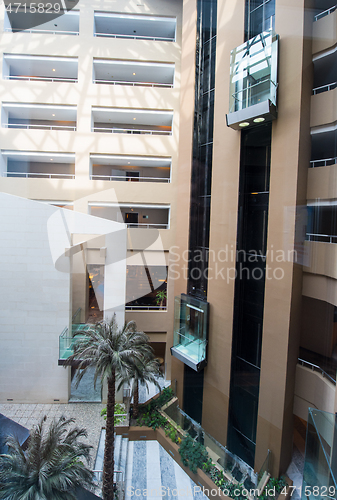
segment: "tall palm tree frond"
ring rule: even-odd
[[[150,346],[148,337],[142,332],[138,332],[135,321],[127,322],[122,329],[118,328],[115,314],[110,322],[103,321],[80,333],[83,337],[76,342],[74,349],[74,354],[67,359],[67,364],[71,365],[74,361],[78,361],[77,385],[81,380],[89,366],[95,366],[94,385],[99,378],[102,382],[106,379],[108,388],[107,395],[106,434],[104,455],[103,476],[103,486],[102,490],[104,500],[113,500],[114,496],[113,485],[114,463],[114,419],[115,397],[115,385],[122,373],[126,373],[133,364],[140,363],[143,358],[152,355],[152,350]]]
[[[52,421],[47,431],[45,427],[46,417],[44,417],[36,427],[32,430],[27,449],[23,450],[17,438],[10,435],[5,442],[8,448],[7,454],[0,455],[0,499],[13,500],[35,500],[39,499],[48,500],[53,499],[71,500],[75,499],[75,487],[80,486],[92,488],[94,476],[93,472],[86,467],[82,461],[84,459],[89,463],[91,446],[78,439],[86,436],[86,431],[76,427],[69,429],[74,420],[63,417]]]

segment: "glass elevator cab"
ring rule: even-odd
[[[175,299],[174,334],[173,348],[171,346],[171,354],[188,366],[198,372],[206,366],[207,362],[208,317],[209,304],[205,301],[183,294]]]
[[[230,92],[229,113],[226,115],[227,125],[232,128],[238,130],[266,121],[270,121],[277,118],[277,85],[278,37],[272,30],[262,32],[231,51],[230,72]]]

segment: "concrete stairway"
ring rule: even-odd
[[[125,482],[126,466],[127,462],[128,446],[129,441],[128,437],[123,437],[125,436],[115,434],[114,460],[115,464],[113,470],[122,472],[123,482]],[[104,449],[105,441],[105,436],[106,432],[104,428],[102,430],[96,457],[95,464],[96,477],[99,482],[102,478],[102,473],[98,472],[103,470]],[[121,477],[117,477],[118,482]],[[120,474],[117,475],[120,476]]]

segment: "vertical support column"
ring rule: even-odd
[[[278,119],[274,122],[272,139],[267,261],[267,272],[266,285],[260,383],[259,408],[257,427],[255,469],[259,470],[267,455],[268,448],[272,450],[272,475],[277,476],[285,471],[291,459],[293,435],[293,402],[295,371],[298,354],[301,314],[302,278],[301,262],[296,263],[293,258],[294,254],[296,217],[297,205],[306,205],[306,180],[310,157],[310,131],[309,127],[310,101],[312,86],[311,61],[311,40],[307,35],[306,28],[313,22],[305,10],[307,4],[306,0],[300,0],[295,4],[288,0],[276,0],[275,28],[282,41],[279,63],[280,80],[279,84]]]

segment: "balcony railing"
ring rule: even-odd
[[[298,363],[302,366],[309,368],[313,371],[319,372],[322,376],[326,378],[335,385],[336,385],[336,380],[327,373],[320,367],[317,365],[311,363],[300,358],[298,358]]]
[[[143,35],[136,36],[134,35],[120,34],[100,33],[96,33],[98,32],[94,33],[94,36],[99,37],[106,37],[124,39],[146,40],[157,41],[164,41],[171,42],[176,41],[172,38],[168,37],[154,37]]]
[[[215,440],[215,438],[205,431],[197,422],[192,419],[179,407],[177,398],[173,398],[170,402],[163,406],[161,413],[177,428],[183,431],[184,434],[190,434],[194,440],[204,445],[207,451],[209,456],[216,467],[224,472],[226,479],[232,482],[238,482],[238,476],[240,480],[248,490],[257,488],[260,489],[262,480],[268,472],[269,459],[264,461],[263,468],[258,475],[252,468],[236,455],[232,453],[225,447]]]
[[[57,77],[31,76],[17,75],[19,76],[13,75],[6,75],[8,76],[4,76],[4,79],[14,80],[35,81],[59,82],[75,83],[79,82],[77,78],[62,77]]]
[[[32,29],[29,30],[25,29],[26,30],[11,28],[5,28],[4,32],[18,33],[16,32],[29,33],[47,34],[54,35],[59,35],[59,34],[63,35],[67,35],[78,36],[80,32],[76,31],[72,31],[58,30],[54,31],[50,30]]]
[[[156,229],[169,229],[169,223],[127,223],[127,227],[130,228],[140,228],[151,229],[149,228]]]
[[[73,174],[49,173],[42,173],[20,172],[3,172],[2,175],[4,177],[10,177],[31,178],[41,178],[39,177],[53,179],[51,178],[64,179],[75,179],[75,175]]]
[[[125,308],[126,311],[136,311],[134,310],[141,311],[166,311],[166,304],[165,306],[161,306],[157,305],[158,306],[148,305],[137,305],[133,304],[135,305],[126,305]]]
[[[335,11],[337,7],[337,5],[334,6],[314,16],[314,21],[317,21],[322,18],[328,15],[329,15]]]
[[[73,334],[69,335],[69,331],[66,326],[59,337],[59,360],[65,360],[69,358],[74,352],[74,348],[77,342],[86,337],[82,332],[84,332],[93,326],[89,324],[72,324],[72,333]]]
[[[170,178],[156,177],[138,177],[126,176],[114,175],[110,176],[104,175],[93,174],[89,176],[91,180],[115,181],[131,181],[138,182],[136,181],[145,182],[159,182],[168,183],[170,182]]]
[[[335,89],[337,86],[337,82],[334,82],[323,86],[317,87],[313,89],[313,95],[319,94],[321,93]]]
[[[306,235],[308,239],[307,241],[317,241],[331,243],[337,243],[337,236],[335,235],[330,235],[310,233],[306,233]]]
[[[141,129],[135,129],[119,128],[95,127],[91,130],[94,132],[113,133],[132,134],[153,135],[172,135],[172,131],[153,130]]]
[[[310,166],[311,168],[327,166],[336,164],[337,162],[337,158],[336,156],[334,157],[323,159],[315,160],[311,160],[310,162]]]
[[[26,124],[14,123],[10,123],[8,124],[4,124],[1,126],[5,128],[24,129],[35,129],[54,130],[76,131],[76,126],[62,125],[57,125],[35,124]]]
[[[108,84],[113,85],[134,86],[139,86],[156,87],[169,88],[173,88],[173,84],[160,83],[146,82],[137,82],[123,81],[119,81],[105,80],[95,79],[94,82],[96,84]]]

